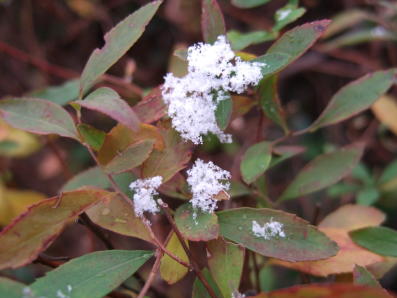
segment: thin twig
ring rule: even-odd
[[[158,271],[159,271],[162,255],[163,257],[164,253],[161,249],[157,249],[156,252],[156,258],[155,262],[147,279],[144,286],[140,292],[137,298],[142,298],[144,297],[151,286]]]
[[[306,128],[301,130],[293,132],[289,132],[289,133],[271,142],[271,146],[274,146],[289,139],[290,138],[299,136],[310,132],[308,128]]]
[[[255,195],[264,200],[264,202],[272,208],[275,209],[277,209],[277,202],[271,201],[269,197],[259,192],[258,190],[254,189],[252,191],[254,195]]]
[[[150,226],[150,224],[148,221],[144,220],[143,222],[147,229],[152,240],[158,247],[160,249],[166,254],[176,261],[190,270],[193,270],[192,266],[179,258],[179,257],[175,255],[171,252],[167,250],[161,242],[154,234]]]
[[[254,252],[251,252],[251,254],[253,262],[255,274],[255,287],[257,292],[260,292],[260,285],[259,272],[259,267],[257,262],[256,255]]]
[[[78,72],[62,67],[52,64],[46,61],[33,56],[2,41],[0,41],[0,51],[22,62],[30,64],[36,67],[42,71],[49,74],[65,79],[70,79],[77,78],[81,75]],[[126,83],[124,80],[117,77],[110,75],[106,74],[102,76],[102,79],[106,81],[130,90],[133,93],[142,96],[143,92],[142,88],[136,85],[131,82]]]
[[[169,209],[168,205],[163,202],[160,202],[160,205],[166,216],[166,217],[175,233],[188,257],[191,264],[195,273],[202,283],[212,298],[216,298],[216,294],[215,293],[202,273],[200,269],[191,252],[187,246],[183,237],[181,233],[177,227],[169,211]]]

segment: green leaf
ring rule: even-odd
[[[262,5],[271,1],[272,0],[233,0],[231,1],[234,6],[241,8],[251,8],[256,7]]]
[[[133,144],[129,146],[123,151],[116,156],[108,163],[104,165],[104,169],[107,173],[111,174],[115,174],[125,172],[130,170],[136,167],[141,165],[144,161],[148,159],[149,156],[153,149],[154,140],[148,139]]]
[[[72,178],[61,188],[61,192],[75,190],[81,187],[86,186],[93,186],[98,187],[104,189],[111,187],[109,180],[107,177],[99,167],[93,167],[79,173]],[[121,173],[123,174],[113,175],[114,179],[123,192],[127,192],[129,189],[129,185],[135,178],[133,174],[129,173]]]
[[[54,103],[45,100],[34,98],[15,98],[13,99],[5,99],[0,101],[0,113],[2,118],[9,124],[14,127],[37,134],[55,134],[76,139],[78,139],[78,135],[72,118],[62,107]]]
[[[364,285],[372,287],[381,288],[382,288],[378,281],[375,278],[366,268],[358,265],[355,265],[353,272],[354,284],[359,285]]]
[[[226,31],[225,24],[222,12],[216,0],[202,0],[202,6],[201,25],[203,36],[204,41],[207,43],[214,43],[217,39],[218,36],[222,35],[226,35]]]
[[[278,146],[274,148],[273,149],[273,156],[271,161],[269,167],[270,168],[274,167],[286,160],[295,156],[303,153],[306,149],[305,147],[297,146]]]
[[[278,92],[277,87],[278,77],[277,75],[274,75],[263,78],[259,84],[257,89],[261,106],[266,116],[283,128],[284,132],[287,133],[289,132],[286,120],[284,111],[281,106]]]
[[[212,240],[207,243],[207,249],[209,253],[208,262],[209,269],[214,280],[215,281],[224,297],[233,297],[233,293],[238,292],[240,281],[242,275],[244,262],[244,248],[238,245],[224,241],[221,237],[216,240]]]
[[[276,23],[275,24],[272,30],[279,31],[289,24],[295,21],[303,15],[306,11],[306,9],[297,7],[297,5],[293,4],[288,4],[283,7],[277,10],[274,17]]]
[[[325,51],[330,51],[339,48],[348,46],[352,46],[364,43],[372,42],[377,41],[391,41],[395,42],[397,39],[397,34],[390,30],[385,29],[384,27],[378,26],[368,27],[352,31],[350,31],[327,42],[322,44],[322,49]]]
[[[169,255],[165,254],[164,255],[161,260],[160,269],[160,274],[162,278],[169,284],[173,284],[177,282],[183,278],[188,272],[188,268],[180,264],[173,259]],[[166,246],[167,251],[171,252],[185,262],[189,263],[189,259],[178,238],[175,233],[172,233],[170,238]],[[188,241],[185,241],[186,245],[189,246]]]
[[[90,88],[95,81],[97,79],[103,74],[118,60],[129,50],[143,33],[147,24],[152,18],[156,12],[162,1],[154,1],[139,9],[119,23],[110,31],[105,36],[105,45],[100,49],[94,50],[85,66],[81,77],[80,86],[80,92],[81,94]]]
[[[397,158],[387,165],[387,166],[384,170],[378,181],[378,184],[384,184],[391,181],[392,180],[397,177]]]
[[[328,105],[316,121],[308,128],[310,131],[314,131],[321,127],[337,123],[355,115],[371,106],[375,101],[391,87],[395,80],[397,68],[384,71],[380,71],[365,75],[365,76],[355,81],[350,83],[338,91],[332,98]]]
[[[192,298],[211,298],[207,290],[202,283],[198,278],[196,278],[193,284],[192,294]],[[214,291],[217,298],[226,298],[228,297],[223,297],[218,287],[207,268],[203,268],[202,272],[209,285]]]
[[[286,200],[309,194],[335,184],[351,172],[360,160],[363,153],[363,146],[359,145],[351,145],[319,156],[307,164],[293,180],[281,196],[279,200]]]
[[[360,246],[365,248],[377,254],[388,256],[397,257],[397,233],[396,231],[386,227],[369,227],[360,229],[350,232],[350,235],[353,241]]]
[[[101,148],[105,139],[106,133],[90,125],[86,124],[78,124],[77,128],[79,133],[80,133],[82,140],[86,143],[92,148],[97,151]]]
[[[247,195],[251,194],[251,192],[249,188],[242,183],[238,181],[231,181],[231,184],[229,192],[229,193],[231,197],[232,198]]]
[[[220,228],[220,234],[224,237],[237,243],[253,251],[266,256],[293,262],[300,261],[309,261],[323,259],[334,256],[339,251],[336,243],[332,241],[324,234],[302,219],[293,214],[289,214],[284,212],[270,209],[238,208],[224,211],[217,212]],[[266,239],[253,233],[253,222],[255,221],[261,226],[263,226],[268,223],[277,221],[283,225],[284,237],[276,236]]]
[[[225,130],[227,127],[231,119],[233,108],[233,103],[232,99],[229,94],[227,98],[217,103],[217,106],[215,112],[216,119],[218,126],[221,130]]]
[[[136,237],[149,242],[153,242],[149,232],[143,223],[141,218],[136,216],[131,202],[129,202],[120,196],[115,196],[113,197],[102,201],[92,207],[86,212],[90,219],[97,225],[103,228],[119,234],[132,237]]]
[[[40,278],[30,286],[33,293],[38,297],[61,297],[79,298],[86,297],[97,298],[104,297],[140,268],[153,254],[151,251],[134,250],[110,250],[108,251],[101,251],[95,252],[76,258],[49,272],[45,276]]]
[[[342,10],[344,11],[333,17],[332,22],[324,35],[324,38],[328,38],[347,29],[350,29],[362,21],[370,19],[372,17],[366,11],[357,9]]]
[[[379,199],[380,195],[379,191],[374,187],[369,186],[362,189],[357,193],[357,197],[356,200],[358,204],[368,206],[372,205]]]
[[[164,139],[165,148],[161,150],[154,150],[149,157],[143,164],[142,169],[142,174],[143,178],[147,178],[157,176],[161,176],[164,183],[171,179],[176,174],[181,170],[185,168],[191,157],[191,144],[183,141],[175,130],[170,127],[169,123],[164,123],[163,126],[159,128],[160,132]]]
[[[231,30],[227,32],[227,37],[230,43],[233,50],[238,51],[242,50],[251,45],[262,43],[268,41],[274,40],[279,35],[275,32],[270,32],[262,30],[258,31],[254,31],[246,33],[242,33],[238,31],[234,30]]]
[[[271,149],[272,151],[271,144],[268,142],[264,141],[251,146],[247,150],[243,156],[241,161],[240,168],[243,180],[248,184],[255,182],[258,177],[264,174],[268,167],[270,163],[271,159]]]
[[[359,180],[365,185],[369,186],[374,184],[374,181],[369,170],[367,166],[366,167],[363,163],[359,163],[353,170],[351,175],[352,175],[353,178]]]
[[[4,277],[0,277],[0,297],[15,298],[19,298],[24,297],[25,290],[27,287],[23,284]]]
[[[132,108],[123,100],[119,96],[115,91],[107,87],[103,87],[96,90],[91,93],[83,100],[74,101],[85,108],[101,112],[116,120],[133,130],[137,130],[140,122],[137,116]]]
[[[276,288],[277,283],[279,279],[278,278],[273,266],[267,265],[266,265],[260,270],[259,277],[260,288],[262,292],[263,291],[268,292]]]
[[[79,90],[80,80],[78,79],[75,79],[64,82],[62,85],[48,87],[43,89],[32,92],[29,96],[30,97],[38,98],[47,100],[55,103],[61,105],[65,105],[69,102],[78,98],[79,94]]]
[[[0,269],[9,268],[16,268],[27,264],[36,258],[38,254],[48,248],[62,230],[65,225],[92,206],[105,198],[114,196],[114,194],[100,189],[87,188],[61,194],[59,197],[55,197],[41,201],[29,207],[28,210],[17,218],[0,233]]]
[[[289,55],[289,59],[285,61],[284,65],[280,66],[280,69],[285,67],[290,64],[297,59],[307,51],[325,31],[330,22],[329,20],[322,20],[306,24],[296,27],[285,33],[271,46],[267,52],[267,54],[276,54],[274,53],[282,54],[280,53]]]
[[[208,213],[204,212],[199,209],[194,209],[190,203],[181,205],[176,211],[175,214],[175,222],[178,228],[184,237],[189,240],[194,241],[206,241],[218,238],[219,229],[218,220],[216,215],[212,213]]]
[[[262,76],[270,75],[271,74],[279,71],[287,65],[291,58],[292,57],[288,54],[279,52],[278,53],[274,52],[276,53],[268,53],[266,54],[251,60],[253,62],[259,62],[264,64],[261,68]]]

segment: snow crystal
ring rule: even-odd
[[[378,26],[374,28],[371,31],[371,35],[374,37],[386,37],[388,35],[388,31],[383,27],[382,26]]]
[[[225,36],[219,36],[216,42],[212,46],[211,44],[199,43],[189,47],[187,56],[188,64],[188,74],[181,78],[177,78],[173,74],[169,73],[165,76],[162,91],[163,98],[168,107],[168,114],[172,119],[172,125],[181,135],[185,139],[191,140],[193,143],[198,144],[202,143],[202,136],[210,132],[218,136],[222,143],[231,143],[231,136],[223,133],[217,124],[215,114],[217,103],[228,98],[228,92],[243,93],[249,85],[256,85],[262,77],[261,69],[264,65],[263,63],[242,61],[240,57],[236,57],[229,44],[226,40]]]
[[[190,202],[194,208],[198,208],[205,212],[212,213],[216,208],[217,201],[212,198],[221,191],[225,191],[229,189],[230,185],[226,180],[230,179],[231,175],[228,171],[222,169],[211,162],[206,163],[199,159],[198,158],[191,169],[187,171],[188,176],[187,180],[192,192],[192,198]]]
[[[155,190],[162,184],[162,176],[156,176],[151,178],[143,179],[139,179],[133,182],[129,186],[131,190],[135,192],[133,196],[135,214],[140,217],[142,217],[144,212],[155,213],[159,211],[159,209],[153,197],[159,193]]]
[[[284,225],[282,223],[275,221],[271,218],[270,222],[266,223],[262,226],[255,221],[252,221],[252,232],[253,232],[255,236],[264,238],[264,239],[268,240],[276,236],[283,238],[286,236],[284,231],[283,228]]]
[[[61,290],[57,290],[56,295],[57,298],[69,298],[69,296],[65,295]]]
[[[285,9],[283,10],[279,10],[277,14],[277,17],[278,21],[281,21],[288,17],[292,11],[291,9]]]
[[[30,287],[24,287],[22,290],[22,298],[26,298],[33,297],[33,295],[32,291]]]

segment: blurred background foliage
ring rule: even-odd
[[[266,1],[218,0],[225,17],[228,36],[234,50],[261,55],[282,32],[299,24],[326,18],[334,20],[323,38],[310,51],[280,74],[278,92],[286,113],[289,126],[293,131],[306,127],[315,120],[335,92],[350,81],[373,71],[397,66],[397,5],[396,1],[370,0],[336,0]],[[78,77],[92,50],[103,45],[103,34],[127,15],[149,1],[127,0],[1,0],[0,5],[0,71],[3,75],[0,81],[0,97],[32,95],[64,104],[77,98]],[[328,189],[286,204],[286,210],[295,213],[313,223],[317,223],[339,205],[352,202],[363,205],[375,205],[388,215],[386,225],[397,229],[396,213],[397,209],[397,114],[396,89],[392,90],[376,102],[370,110],[344,122],[292,140],[291,144],[297,143],[307,149],[303,154],[271,169],[268,179],[259,179],[256,184],[259,193],[271,186],[270,197],[276,197],[307,161],[336,147],[359,141],[367,143],[363,160],[349,177]],[[83,147],[76,142],[51,136],[37,136],[15,129],[0,120],[0,225],[4,226],[34,202],[56,194],[73,175],[91,166],[91,159]],[[186,67],[183,61],[172,54],[178,49],[181,54],[188,45],[202,40],[200,24],[200,0],[166,0],[138,43],[110,70],[106,83],[132,104],[138,102],[142,96],[161,83],[167,70],[183,76]],[[234,144],[220,144],[214,137],[208,136],[200,151],[195,152],[196,157],[211,156],[211,160],[238,176],[241,156],[255,138],[273,139],[282,136],[283,131],[267,118],[263,119],[260,108],[254,108],[244,117],[236,117],[229,129],[235,137]],[[103,245],[82,225],[72,224],[48,250],[55,255],[77,256],[99,248]],[[261,290],[275,289],[306,281],[310,277],[270,264],[261,270],[259,283]],[[46,271],[46,266],[33,264],[17,270],[4,270],[0,274],[27,282]],[[107,131],[116,123],[101,114],[86,111],[83,116],[85,122]],[[237,200],[247,200],[246,205],[266,206],[266,202],[248,197],[244,185],[234,182],[231,195]],[[112,240],[121,248],[147,248],[143,242],[117,236]],[[181,284],[192,281],[193,276],[166,290],[169,297],[188,297]],[[387,289],[397,290],[397,271],[393,270],[380,280]],[[250,289],[251,277],[243,275],[243,289]],[[133,288],[141,280],[131,280],[128,285]],[[148,274],[149,267],[145,266],[141,274]],[[251,258],[246,266],[256,266]],[[343,274],[335,278],[343,280]]]

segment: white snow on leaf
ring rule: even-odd
[[[256,220],[252,221],[252,232],[253,232],[255,236],[265,238],[263,239],[268,240],[277,236],[281,238],[285,238],[286,236],[283,228],[284,226],[282,223],[275,221],[271,218],[270,222],[266,223],[262,226],[255,221]]]
[[[226,40],[226,36],[219,36],[217,40],[213,45],[202,43],[196,44],[188,48],[188,74],[182,78],[178,78],[169,72],[165,77],[165,81],[162,88],[162,94],[164,101],[168,106],[168,114],[172,119],[172,125],[181,135],[184,139],[189,140],[196,144],[202,143],[202,136],[211,133],[216,134],[222,143],[231,143],[231,136],[223,132],[217,125],[215,114],[217,103],[227,98],[229,92],[243,93],[249,85],[256,85],[262,77],[261,69],[264,65],[263,63],[242,61],[240,57],[236,57],[229,44]]]
[[[225,191],[229,189],[230,185],[227,181],[231,176],[229,172],[220,168],[211,162],[206,163],[200,159],[197,159],[195,163],[191,169],[187,171],[188,176],[187,181],[191,189],[192,193],[191,203],[194,208],[198,208],[205,212],[210,213],[214,212],[217,206],[217,201],[213,199],[221,190]]]
[[[159,211],[159,209],[153,197],[159,194],[156,190],[162,183],[162,176],[156,176],[151,178],[143,179],[138,179],[130,184],[130,188],[134,193],[133,198],[135,214],[140,217],[143,217],[143,212],[155,213]]]
[[[284,10],[279,10],[277,13],[277,17],[278,21],[281,21],[287,18],[292,11],[291,9],[286,9]]]

